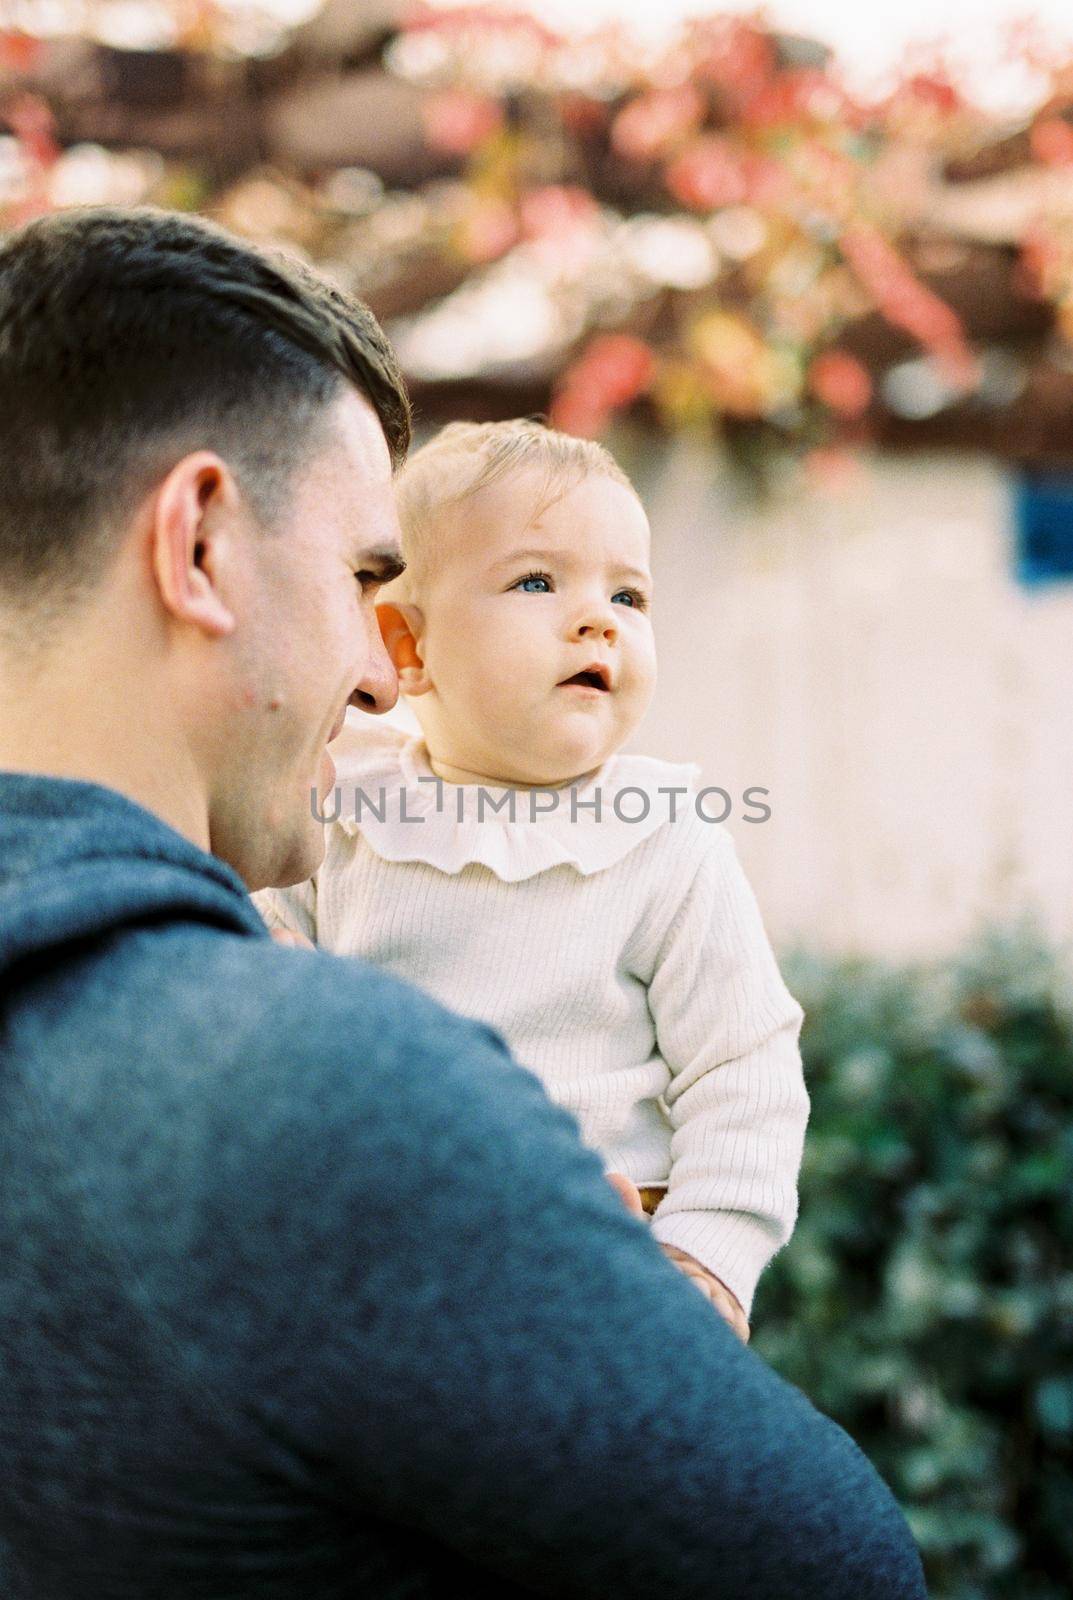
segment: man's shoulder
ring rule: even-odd
[[[457,1014],[412,984],[362,960],[318,950],[284,948],[269,940],[225,938],[201,941],[197,951],[176,940],[170,964],[176,980],[198,983],[201,1040],[230,1089],[229,1098],[241,1117],[244,1103],[273,1104],[299,1120],[360,1123],[363,1128],[402,1117],[422,1124],[508,1121],[532,1111],[546,1098],[537,1078],[515,1062],[503,1038],[485,1023]],[[171,1009],[181,1017],[188,1000]]]
[[[382,1097],[403,1098],[442,1111],[449,1081],[513,1065],[501,1039],[483,1024],[457,1016],[408,983],[359,960],[312,950],[285,948],[271,940],[190,920],[115,930],[89,948],[75,949],[15,1001],[13,1017],[21,1047],[43,1062],[77,1060],[88,1097],[108,1092],[137,1101],[150,1121],[158,1116],[188,1123],[207,1106],[220,1126],[271,1117],[300,1121],[310,1130],[319,1119],[373,1119]]]
[[[223,1214],[275,1239],[296,1270],[314,1238],[333,1251],[354,1224],[355,1212],[374,1202],[403,1229],[426,1215],[431,1189],[461,1226],[476,1227],[500,1195],[501,1172],[489,1153],[509,1147],[571,1171],[577,1153],[575,1124],[569,1114],[552,1105],[537,1077],[516,1062],[499,1036],[486,1025],[451,1012],[415,988],[363,962],[314,950],[285,949],[268,940],[200,940],[197,954],[175,937],[171,954],[176,979],[199,973],[198,1021],[191,1029],[188,1002],[174,1003],[165,985],[160,997],[152,1061],[132,1068],[134,1081],[152,1080],[137,1114],[147,1137],[186,1153],[179,1158],[206,1194],[218,1195]],[[123,986],[113,989],[113,1005],[124,1005]],[[219,1169],[206,1158],[210,1149],[221,1154]]]
[[[23,1041],[54,1078],[72,1152],[83,1138],[111,1171],[127,1171],[140,1184],[152,1155],[153,1183],[187,1210],[193,1193],[227,1193],[227,1212],[247,1214],[259,1226],[284,1194],[311,1226],[321,1227],[324,1198],[333,1195],[332,1216],[367,1182],[416,1196],[430,1172],[471,1167],[483,1147],[520,1127],[558,1119],[535,1077],[515,1063],[499,1036],[482,1024],[456,1015],[408,984],[357,960],[203,928],[179,926],[131,933],[62,986],[62,1005],[39,1006]]]
[[[170,1028],[190,1028],[212,1037],[222,1059],[244,1055],[310,1066],[373,1052],[392,1053],[434,1046],[439,1051],[472,1047],[475,1039],[502,1048],[492,1030],[456,1015],[412,985],[361,960],[315,950],[285,948],[268,939],[251,938],[199,927],[170,929],[133,938],[111,971],[110,984],[115,1006],[137,1008],[151,991],[159,1038],[166,1039]]]

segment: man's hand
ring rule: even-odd
[[[270,930],[272,938],[278,943],[287,947],[307,949],[312,949],[316,948],[314,944],[302,934],[283,928],[275,927]]]
[[[749,1342],[750,1328],[740,1303],[726,1285],[687,1253],[672,1245],[661,1244],[665,1253],[708,1299],[745,1343]],[[646,1215],[638,1188],[624,1173],[608,1172],[606,1177],[632,1215],[644,1220]]]
[[[609,1182],[619,1195],[630,1214],[644,1220],[646,1215],[639,1190],[628,1176],[620,1172],[610,1171],[605,1174]]]
[[[743,1342],[748,1343],[750,1335],[749,1323],[738,1300],[725,1284],[687,1253],[672,1245],[663,1243],[661,1247],[668,1256],[711,1302]]]

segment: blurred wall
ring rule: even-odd
[[[737,802],[730,825],[776,942],[909,957],[950,951],[984,922],[1034,908],[1051,937],[1073,939],[1073,584],[1026,593],[1010,577],[1012,532],[1006,473],[985,456],[880,456],[838,493],[813,488],[764,507],[739,500],[699,442],[652,443],[651,437],[610,440],[642,490],[653,527],[660,685],[633,748],[670,759],[698,761],[706,782],[723,786],[736,800],[750,784],[770,788],[771,820],[750,826]]]

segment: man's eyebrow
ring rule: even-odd
[[[379,581],[385,584],[400,576],[406,568],[406,563],[397,550],[391,548],[362,551],[356,558],[355,565],[360,571],[372,571]]]

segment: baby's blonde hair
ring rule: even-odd
[[[446,541],[443,525],[443,514],[513,472],[532,467],[544,468],[544,482],[533,517],[590,473],[604,475],[636,494],[631,482],[610,453],[598,443],[568,435],[530,419],[515,419],[492,423],[455,422],[448,425],[407,459],[395,482],[406,572],[386,592],[390,600],[418,602],[423,585],[435,570]]]

